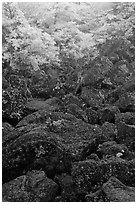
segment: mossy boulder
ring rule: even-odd
[[[40,128],[36,127],[29,132],[20,136],[3,148],[3,182],[6,182],[19,176],[23,174],[29,170],[37,169],[39,170],[41,169],[45,171],[47,175],[51,178],[53,178],[56,173],[66,172],[70,172],[71,166],[71,155],[67,147],[62,143],[60,139],[56,134],[48,132],[44,130],[44,127]]]

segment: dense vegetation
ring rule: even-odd
[[[53,195],[49,198],[36,198],[31,195],[31,199],[25,197],[17,199],[5,196],[4,200],[11,201],[115,201],[107,195],[105,186],[100,192],[99,188],[110,179],[111,187],[113,182],[120,182],[125,183],[120,185],[124,185],[134,186],[134,172],[132,166],[132,162],[134,158],[134,132],[135,90],[134,92],[135,76],[135,2],[129,2],[99,3],[87,2],[54,2],[50,3],[10,2],[4,2],[2,5],[2,105],[3,129],[3,151],[4,159],[3,166],[4,172],[3,177],[4,183],[24,174],[31,170],[43,170],[46,174],[48,179],[52,179],[55,183],[50,185],[54,187]],[[79,179],[79,175],[83,175],[82,168],[87,169],[87,166],[96,172],[100,172],[100,168],[107,168],[99,174],[95,175],[99,183],[90,178],[90,183],[87,178],[84,187],[80,186],[84,181]],[[109,163],[111,163],[115,169],[119,166],[121,172],[106,173],[109,168],[104,158],[108,158],[109,154]],[[121,150],[125,151],[126,155],[120,160],[113,161],[110,155],[116,157]],[[71,192],[71,187],[70,177],[73,177],[74,187],[74,192]],[[67,188],[61,179],[68,180]],[[46,150],[49,152],[46,156],[47,160],[43,160]],[[130,201],[130,194],[129,197],[119,201]],[[25,148],[25,153],[20,153],[19,149]],[[43,165],[36,160],[41,159],[41,154]],[[63,164],[58,164],[61,157]],[[25,146],[19,147],[23,141]],[[98,150],[99,145],[102,145],[101,150]],[[95,165],[99,159],[101,163]],[[111,180],[110,176],[116,176]],[[39,173],[34,176],[39,177]],[[19,153],[20,157],[16,158]],[[125,191],[125,195],[129,194]],[[127,177],[127,172],[130,172]]]

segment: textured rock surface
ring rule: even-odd
[[[77,192],[77,193],[81,194],[85,193],[86,194],[90,192],[90,191],[94,191],[101,187],[103,183],[104,183],[112,176],[114,176],[118,178],[122,182],[126,185],[133,186],[134,186],[134,170],[135,166],[134,165],[134,161],[126,161],[120,158],[109,158],[111,159],[103,160],[99,161],[89,160],[84,161],[75,163],[72,169],[72,176],[75,184],[75,188]]]
[[[25,126],[29,124],[31,124],[44,125],[45,129],[49,131],[58,134],[61,139],[65,145],[67,145],[70,150],[73,154],[77,154],[81,152],[84,147],[87,146],[92,139],[102,137],[102,131],[99,125],[92,125],[85,122],[80,119],[77,119],[74,115],[66,113],[58,112],[39,111],[25,117],[22,121],[21,120],[17,126],[18,127]]]
[[[133,93],[125,93],[127,94],[122,94],[124,95],[120,96],[119,100],[114,104],[120,109],[121,112],[135,112],[135,94]]]
[[[110,202],[135,202],[135,188],[133,187],[129,187],[125,185],[116,178],[115,177],[111,177],[107,182],[103,184],[103,188],[102,189],[103,191],[106,195]]]
[[[115,114],[119,113],[120,112],[118,108],[115,106],[109,106],[104,108],[103,107],[100,111],[99,109],[99,120],[102,125],[104,122],[114,123],[115,119]]]
[[[105,183],[103,185],[99,190],[94,193],[91,193],[85,196],[87,202],[134,202],[135,200],[135,188],[133,187],[129,187],[125,185],[116,178],[114,177],[110,177],[110,179]]]
[[[118,143],[122,143],[126,145],[129,149],[129,150],[134,151],[135,147],[135,125],[129,125],[124,122],[123,123],[122,121],[118,123],[117,126],[117,136],[116,140]]]
[[[91,124],[98,124],[98,115],[97,111],[96,111],[91,108],[87,108],[86,111],[86,113],[88,118],[88,122]]]
[[[80,107],[75,104],[70,104],[66,106],[67,112],[68,113],[73,115],[77,118],[82,120],[86,122],[88,122],[88,119],[86,114]]]
[[[127,113],[119,113],[115,115],[115,123],[118,124],[120,122],[125,122],[127,124],[131,125],[135,125],[135,113],[129,112],[125,112]]]
[[[54,97],[46,100],[36,99],[32,99],[27,102],[25,106],[25,109],[32,111],[37,111],[42,109],[47,110],[58,110],[63,109],[63,104],[58,98]]]
[[[67,174],[62,174],[60,175],[56,175],[55,179],[54,179],[58,185],[59,185],[61,189],[61,193],[60,200],[62,202],[72,202],[77,201],[76,194],[74,190],[74,185],[72,176],[71,176]]]
[[[2,142],[4,140],[7,135],[11,133],[12,130],[13,132],[14,128],[15,127],[13,127],[8,123],[4,122],[6,123],[2,123]]]
[[[123,144],[118,144],[114,141],[110,141],[108,142],[104,142],[104,143],[99,145],[98,148],[97,152],[101,155],[102,159],[104,157],[109,157],[113,156],[122,158],[127,159],[131,157],[131,153],[129,152],[127,147]]]
[[[100,91],[96,89],[89,89],[85,87],[83,87],[81,97],[85,102],[86,100],[86,102],[90,107],[94,108],[98,108],[102,105],[104,98],[103,92],[102,94],[101,91]]]
[[[32,172],[28,172],[27,175],[21,176],[7,183],[3,184],[2,191],[3,201],[12,202],[46,202],[53,201],[57,194],[58,189],[58,185],[52,180],[46,177],[45,173],[42,171],[30,171]]]
[[[40,128],[36,127],[31,131],[19,137],[10,144],[4,148],[3,149],[3,177],[4,183],[8,177],[9,180],[21,175],[25,172],[32,169],[42,169],[46,171],[48,176],[53,177],[56,172],[59,172],[70,171],[71,165],[71,156],[68,150],[60,140],[56,134],[48,132],[45,131],[44,128]]]

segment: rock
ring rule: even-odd
[[[83,146],[82,151],[81,149],[80,160],[83,160],[91,154],[94,153],[96,154],[97,152],[98,145],[103,143],[104,142],[109,140],[107,136],[109,135],[104,134],[102,130],[101,126],[97,125],[92,125],[93,129],[91,130],[93,131],[91,139],[89,140],[87,145]]]
[[[131,125],[135,125],[135,114],[131,112],[127,112],[125,113],[119,113],[115,115],[115,123],[117,124],[122,121],[122,122],[126,122],[124,123]]]
[[[112,124],[114,123],[105,122],[102,126],[101,129],[102,127],[103,134],[107,141],[110,141],[113,140],[111,141],[115,140],[115,139],[117,135],[117,129],[116,125]]]
[[[75,104],[70,104],[66,106],[67,111],[66,112],[73,115],[77,118],[82,120],[86,122],[88,122],[87,116],[85,112],[78,106]]]
[[[115,177],[111,177],[107,182],[103,184],[103,188],[102,189],[104,193],[105,193],[107,197],[110,202],[135,202],[135,188],[133,187],[129,187],[125,185],[120,181],[116,178]]]
[[[67,174],[62,174],[60,175],[56,175],[55,179],[54,179],[56,183],[60,186],[61,190],[61,196],[60,201],[63,202],[72,202],[77,201],[76,198],[76,197],[74,189],[73,181],[72,176],[71,176]]]
[[[62,141],[69,149],[71,153],[75,155],[80,153],[84,147],[86,147],[92,139],[97,137],[102,137],[102,131],[100,127],[96,125],[92,125],[85,122],[68,113],[56,112],[39,111],[37,112],[32,114],[26,117],[21,121],[18,123],[17,127],[26,126],[26,125],[31,124],[44,125],[44,128],[50,132],[56,133],[60,137]]]
[[[112,156],[119,157],[124,159],[128,159],[130,156],[131,155],[130,152],[129,152],[127,147],[123,144],[118,144],[114,141],[110,141],[108,142],[104,142],[104,143],[99,145],[98,148],[99,155],[103,158],[103,157],[107,157],[107,158]]]
[[[34,171],[34,170],[32,171],[27,173],[26,178],[26,184],[27,182],[26,188],[28,192],[31,192],[31,202],[45,202],[54,201],[54,198],[57,196],[58,186],[54,181],[46,177],[44,171]]]
[[[48,177],[53,178],[55,174],[63,172],[70,172],[71,166],[71,155],[68,149],[62,142],[61,140],[56,134],[48,132],[44,130],[44,126],[39,128],[37,127],[27,133],[22,135],[17,138],[11,143],[5,147],[3,149],[3,182],[6,182],[19,176],[30,170],[34,169],[39,170],[41,169],[45,171]]]
[[[109,58],[112,62],[114,64],[119,61],[119,55],[113,52],[111,53],[109,53]]]
[[[18,123],[16,127],[27,126],[25,125],[32,124],[44,124],[53,125],[53,121],[57,121],[62,119],[64,119],[62,118],[67,119],[74,122],[75,121],[77,120],[76,117],[70,114],[59,112],[57,112],[46,110],[40,110],[36,112],[29,115],[25,117]]]
[[[112,157],[114,158],[109,158],[111,159],[97,161],[91,160],[82,161],[74,163],[72,169],[72,175],[76,192],[79,194],[87,195],[88,193],[92,191],[94,192],[99,189],[102,185],[104,183],[112,176],[114,176],[118,178],[122,182],[126,185],[134,186],[135,184],[135,171],[135,165],[133,160],[129,161],[124,160],[120,158],[118,158]]]
[[[117,132],[116,126],[115,125],[111,123],[106,122],[102,125],[104,126],[95,125],[93,126],[96,134],[91,139],[88,143],[88,145],[87,145],[83,148],[81,152],[80,159],[83,160],[89,156],[91,155],[89,154],[94,154],[94,153],[98,155],[100,158],[99,152],[97,152],[98,148],[98,145],[102,144],[103,142],[112,141],[116,138]]]
[[[114,177],[110,177],[110,179],[105,183],[103,185],[99,190],[93,193],[92,192],[85,197],[87,202],[134,202],[135,200],[135,188],[133,187],[129,187],[125,185],[120,181],[116,178]]]
[[[6,199],[6,202],[25,202],[23,201],[29,202],[29,197],[30,197],[29,193],[28,193],[24,190],[23,181],[27,180],[26,179],[26,176],[24,175],[25,176],[21,176],[15,179],[10,181],[10,182],[3,184],[2,189],[2,197],[3,203]]]
[[[20,79],[18,75],[15,75],[11,74],[9,79],[10,85],[13,87],[17,87],[15,88],[19,87],[20,83]]]
[[[109,78],[105,78],[102,82],[101,87],[101,89],[103,89],[107,91],[112,90],[116,88],[114,84],[111,82]]]
[[[4,141],[4,136],[5,138],[7,134],[12,133],[10,132],[14,130],[14,127],[8,123],[4,122],[3,124],[2,122],[2,137]]]
[[[121,123],[120,121],[117,125],[117,131],[118,131],[116,140],[118,143],[122,143],[126,145],[130,151],[135,151],[135,125],[129,125],[121,121]]]
[[[124,91],[119,88],[117,88],[113,90],[108,92],[107,94],[106,92],[105,98],[105,102],[109,104],[115,104],[115,102],[119,100],[120,96],[123,95]]]
[[[124,59],[121,59],[123,60],[119,60],[118,63],[117,61],[113,67],[113,69],[110,69],[108,73],[107,74],[110,78],[112,83],[118,86],[121,85],[125,84],[126,83],[128,79],[130,74],[131,74],[131,67],[128,61]],[[125,58],[127,58],[126,56]]]
[[[7,89],[3,90],[2,91],[2,117],[3,121],[7,121],[14,126],[18,123],[18,121],[22,119],[23,115],[23,109],[26,102],[26,98],[20,93],[20,89],[15,87],[9,86]]]
[[[91,140],[87,146],[83,148],[81,153],[80,156],[80,160],[84,160],[89,157],[90,157],[91,154],[96,154],[99,143],[100,144],[104,142],[104,138],[103,137],[101,138],[95,138]]]
[[[34,128],[38,126],[35,124],[27,124],[29,125],[18,127],[19,128],[15,128],[4,136],[2,142],[2,144],[3,148],[14,141],[15,139],[24,134],[29,132],[30,131]]]
[[[98,124],[98,113],[94,110],[92,108],[88,108],[87,107],[86,112],[88,119],[88,123],[93,124]]]
[[[122,112],[128,112],[128,110],[126,111],[126,107],[127,109],[128,105],[133,105],[134,108],[134,102],[135,96],[134,98],[135,88],[135,77],[134,75],[128,78],[130,79],[117,88],[113,90],[108,92],[105,97],[105,100],[109,103],[115,104],[117,107],[117,104],[119,108]],[[123,105],[122,103],[123,101]]]
[[[90,159],[88,160],[94,159],[92,160],[99,161],[100,160],[98,156],[96,156],[98,155],[93,153],[91,154],[88,156],[87,156],[86,160],[87,160]]]
[[[124,83],[122,88],[125,89],[125,92],[130,92],[128,93],[133,92],[135,92],[135,73],[133,73],[135,71],[135,67],[134,66],[133,71],[131,75],[129,78],[129,80],[125,83]],[[134,62],[133,61],[133,63],[134,63]]]
[[[49,110],[53,111],[54,110],[58,111],[59,110],[63,110],[63,103],[60,101],[61,100],[55,97],[45,100],[39,99],[32,99],[27,102],[25,106],[25,111],[34,111],[32,112],[37,111],[42,109],[45,110]]]
[[[119,101],[118,99],[115,104],[119,109],[121,112],[135,112],[135,93],[126,93],[119,97]]]
[[[56,85],[57,79],[52,78],[49,74],[41,73],[43,74],[39,73],[37,73],[34,75],[33,73],[31,85],[30,89],[33,96],[33,98],[39,98],[46,99],[50,98],[53,94],[53,90]]]
[[[85,105],[83,101],[77,97],[75,96],[71,93],[66,95],[62,98],[64,105],[65,103],[65,107],[66,106],[70,104],[74,104],[80,107],[81,108]]]
[[[2,89],[7,89],[9,86],[9,84],[7,80],[3,77],[2,78]]]
[[[3,184],[2,191],[3,199],[7,201],[8,202],[46,202],[53,201],[57,194],[58,186],[55,182],[45,176],[45,173],[42,171],[31,171],[33,172],[28,172],[27,175],[21,176],[7,183]]]
[[[105,122],[114,123],[115,121],[115,114],[119,113],[120,112],[118,108],[115,106],[110,106],[103,108],[97,112],[99,112],[99,120],[100,124],[103,124]]]
[[[103,189],[99,189],[99,190],[93,193],[92,192],[86,195],[85,198],[86,202],[109,202],[109,200],[105,194],[102,190]]]
[[[102,107],[102,104],[104,100],[104,93],[99,90],[95,89],[91,88],[93,89],[88,89],[87,87],[83,87],[82,89],[82,93],[81,96],[82,100],[86,101],[87,104],[94,109],[99,108],[101,105]]]

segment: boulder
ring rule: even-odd
[[[33,170],[34,169],[39,170],[41,169],[45,171],[48,176],[48,177],[53,178],[56,173],[66,172],[70,172],[71,166],[71,155],[67,147],[63,144],[61,140],[55,133],[51,133],[44,130],[44,127],[36,127],[29,132],[22,135],[17,138],[7,146],[3,148],[3,182],[6,182],[19,176],[23,174],[29,170]]]
[[[135,151],[135,125],[129,125],[124,122],[120,121],[117,125],[117,136],[116,141],[119,143],[125,144],[128,148],[129,150],[134,151]]]
[[[118,108],[115,106],[107,106],[109,107],[105,107],[98,111],[99,113],[98,112],[99,116],[99,121],[101,125],[105,122],[114,123],[115,121],[115,114],[119,113],[120,112]]]
[[[110,179],[105,183],[103,185],[99,190],[93,193],[92,192],[85,197],[87,202],[135,202],[135,188],[133,187],[129,187],[125,185],[120,181],[116,178],[114,177],[110,177]]]
[[[86,88],[88,87],[83,87],[82,90],[81,96],[82,100],[84,100],[88,105],[89,106],[93,108],[93,109],[100,108],[98,107],[102,106],[104,99],[104,92],[102,90],[98,90],[93,88],[91,89]]]
[[[102,127],[102,130],[103,134],[107,141],[110,141],[113,140],[111,141],[115,140],[115,139],[117,135],[117,128],[115,124],[107,122],[106,122],[102,125],[101,129]]]
[[[131,112],[128,112],[124,113],[119,113],[115,115],[115,123],[118,124],[120,122],[125,122],[127,124],[131,125],[135,125],[135,113]]]
[[[135,72],[134,74],[135,68],[135,63],[133,62],[134,65],[132,66],[134,66],[132,74],[130,72],[129,80],[124,84],[123,85],[123,89],[125,89],[125,92],[135,92]]]
[[[84,147],[86,147],[90,142],[93,138],[97,138],[102,137],[102,131],[99,125],[92,125],[85,122],[80,119],[76,118],[74,115],[66,113],[58,112],[38,111],[24,118],[23,120],[18,123],[17,127],[25,126],[29,124],[37,124],[37,126],[42,125],[44,125],[44,128],[50,132],[56,133],[61,138],[63,143],[68,147],[71,153],[75,155],[80,153]]]
[[[91,139],[88,143],[89,144],[84,147],[83,148],[81,152],[80,159],[83,160],[92,154],[96,153],[99,157],[101,156],[97,150],[98,150],[98,146],[104,142],[111,141],[112,141],[116,138],[117,132],[116,126],[115,125],[111,123],[105,122],[102,126],[96,125],[93,126],[95,130],[96,134]]]
[[[81,108],[85,105],[83,101],[77,97],[75,96],[71,93],[66,95],[62,98],[64,105],[65,103],[65,107],[66,106],[70,104],[74,104],[80,107]]]
[[[5,135],[4,133],[2,143],[3,148],[14,141],[15,139],[24,134],[29,132],[30,131],[34,128],[38,126],[35,124],[27,124],[29,125],[18,127],[19,128],[14,128],[13,130],[9,132]]]
[[[92,124],[95,125],[93,124],[98,124],[98,115],[97,111],[93,110],[90,106],[90,108],[87,108],[86,111],[87,116],[88,120],[88,123]]]
[[[86,157],[86,160],[91,160],[92,159],[96,161],[99,161],[100,160],[97,154],[93,153]]]
[[[45,173],[42,171],[33,171],[27,173],[27,175],[24,175],[17,178],[7,183],[3,184],[2,189],[2,194],[3,200],[5,200],[8,202],[45,202],[54,201],[54,198],[57,196],[58,186],[54,181],[46,177]]]
[[[63,104],[61,100],[55,97],[51,98],[50,98],[46,100],[38,99],[31,99],[28,101],[27,102],[25,106],[25,111],[31,111],[29,112],[33,111],[34,112],[40,110],[49,110],[53,111],[54,109],[54,111],[63,110]]]
[[[135,184],[135,165],[133,160],[127,161],[120,158],[117,158],[113,157],[106,160],[102,160],[98,161],[90,160],[82,161],[74,163],[72,169],[72,175],[76,192],[79,194],[85,195],[92,191],[94,192],[100,188],[103,184],[104,183],[108,181],[108,180],[111,176],[115,176],[117,178],[126,185],[134,186]]]
[[[124,112],[128,112],[129,111],[125,109],[129,106],[131,106],[134,110],[134,102],[135,96],[134,98],[135,88],[135,78],[134,74],[130,76],[128,80],[126,78],[126,82],[124,82],[124,83],[113,90],[108,92],[105,97],[105,100],[109,103],[115,104],[115,105],[119,107],[120,111]]]
[[[66,112],[73,115],[77,118],[82,120],[86,122],[88,122],[87,115],[86,114],[80,107],[75,104],[70,104],[66,106]]]
[[[27,192],[31,192],[31,194],[30,201],[33,202],[45,202],[54,201],[54,199],[57,195],[58,191],[58,186],[54,181],[50,179],[45,175],[44,171],[38,171],[34,170],[32,171],[27,173],[26,178],[26,184],[27,182],[26,188]]]
[[[33,113],[25,117],[18,123],[16,127],[27,126],[25,125],[32,124],[44,124],[53,125],[53,121],[55,121],[63,119],[63,118],[67,120],[73,121],[73,122],[77,120],[76,117],[70,114],[60,112],[56,112],[49,110],[40,110],[38,111]]]
[[[2,140],[3,138],[3,141],[6,136],[7,135],[11,133],[14,129],[14,127],[8,123],[7,122],[3,122],[5,123],[2,123]]]
[[[115,177],[111,177],[105,184],[104,182],[102,189],[104,193],[105,193],[107,197],[110,202],[135,202],[135,188],[133,187],[129,187],[125,185],[120,181],[116,178]]]
[[[3,90],[2,91],[2,117],[3,121],[7,121],[14,126],[18,123],[18,121],[22,119],[23,115],[23,109],[26,102],[26,98],[22,95],[20,89],[15,87],[9,86],[7,89]]]
[[[29,202],[29,196],[30,198],[29,192],[28,194],[25,190],[24,192],[24,188],[23,184],[26,179],[26,175],[22,176],[21,176],[4,184],[3,183],[2,190],[2,201],[5,202],[5,201],[8,202]]]
[[[7,89],[9,87],[9,83],[2,75],[2,89]]]
[[[77,201],[76,195],[75,194],[73,180],[72,176],[69,175],[64,173],[65,174],[57,175],[56,174],[54,181],[55,179],[55,182],[59,185],[61,189],[61,193],[60,202],[72,202]]]
[[[119,100],[116,101],[115,105],[118,107],[121,112],[135,112],[135,94],[134,92],[132,93],[126,93],[119,97]]]
[[[102,188],[100,188],[100,189],[93,193],[94,192],[91,192],[85,196],[86,203],[87,202],[109,202],[109,200],[105,194],[102,190]]]
[[[83,146],[82,150],[81,148],[80,156],[80,160],[84,160],[86,157],[90,156],[90,155],[95,153],[96,155],[97,151],[98,145],[103,143],[104,142],[109,140],[107,136],[109,135],[105,135],[102,130],[101,126],[97,125],[92,125],[93,129],[92,130],[92,136],[90,140],[88,141],[87,145]],[[111,138],[110,139],[111,141]]]
[[[129,153],[127,146],[126,148],[126,145],[122,144],[118,144],[114,141],[110,141],[108,142],[104,142],[104,143],[99,145],[98,148],[98,150],[97,151],[102,158],[107,157],[107,158],[109,157],[116,156],[114,157],[119,157],[125,159],[131,158],[132,155],[130,151]]]
[[[90,157],[91,154],[96,154],[97,152],[98,145],[103,143],[105,140],[103,137],[98,137],[100,138],[95,138],[90,141],[88,145],[83,148],[80,155],[80,160],[84,160],[89,157]]]
[[[31,85],[30,88],[30,90],[32,94],[33,98],[39,98],[46,99],[50,98],[53,94],[53,90],[56,85],[57,81],[57,79],[53,78],[48,74],[42,73],[37,73],[34,75],[33,73]]]

